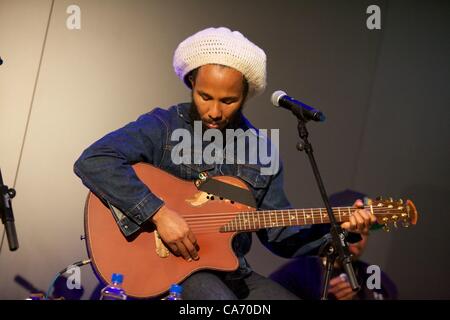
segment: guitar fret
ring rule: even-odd
[[[257,214],[258,218],[258,225],[259,229],[263,228],[265,227],[265,223],[264,222],[261,218],[265,215],[260,213],[259,213]]]
[[[276,222],[276,226],[279,226],[278,222],[278,218],[276,212],[273,214],[275,214]]]
[[[303,209],[303,214],[304,222],[305,226],[307,223],[306,218],[305,209]]]
[[[251,229],[250,221],[251,222],[249,215],[249,212],[247,212],[247,218],[245,224],[246,222],[246,230]],[[247,224],[248,222],[248,226]]]
[[[321,221],[322,224],[323,222],[322,209],[323,208],[319,208],[320,215]]]
[[[252,228],[251,223],[250,212],[247,212],[246,226],[246,230],[248,230]]]
[[[314,218],[314,213],[312,207],[311,209],[312,223],[314,224],[315,223]]]
[[[351,211],[350,207],[348,207],[349,217],[351,216]]]
[[[340,207],[338,207],[339,219],[340,222],[342,222],[341,214],[340,209]]]
[[[265,219],[265,212],[264,210],[262,214],[264,222],[264,227],[268,227],[268,226]]]
[[[295,212],[296,216],[296,223],[299,224],[298,214],[298,210],[296,208]]]

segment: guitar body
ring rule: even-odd
[[[89,193],[85,210],[85,224],[86,242],[89,256],[96,273],[105,283],[110,283],[112,273],[120,273],[124,275],[123,287],[129,296],[140,298],[147,298],[157,296],[166,292],[172,283],[179,283],[196,271],[203,269],[209,269],[227,271],[237,270],[238,261],[232,249],[232,240],[237,232],[219,232],[219,226],[198,228],[198,232],[193,231],[196,236],[199,247],[199,260],[189,262],[168,252],[163,243],[159,240],[158,233],[149,226],[132,239],[127,239],[120,230],[109,208],[92,193]],[[164,201],[166,206],[184,216],[188,216],[216,213],[234,213],[246,211],[254,208],[238,203],[232,203],[228,200],[212,199],[205,193],[198,190],[192,181],[185,181],[152,166],[147,164],[140,163],[133,166],[137,175],[152,191],[156,195]],[[221,176],[213,178],[249,190],[244,182],[234,177]],[[234,217],[229,215],[230,220]]]

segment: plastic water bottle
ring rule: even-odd
[[[123,280],[123,276],[122,274],[114,273],[112,276],[111,281],[112,279],[112,284],[107,286],[101,290],[101,293],[100,300],[125,300],[127,299],[127,295],[122,287]]]
[[[172,284],[174,285],[171,285],[168,297],[167,296],[166,300],[182,300],[182,298],[181,294],[183,289],[181,288],[183,287],[177,284]]]

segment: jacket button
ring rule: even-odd
[[[202,172],[199,174],[199,178],[202,180],[206,180],[208,176],[208,173],[206,172]]]

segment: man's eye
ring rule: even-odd
[[[211,98],[207,96],[201,95],[201,98],[205,101],[207,101],[211,99]]]

